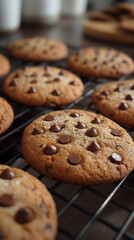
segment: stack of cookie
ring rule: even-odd
[[[86,186],[113,182],[119,180],[131,172],[134,167],[134,145],[133,141],[127,132],[115,122],[130,126],[134,126],[133,116],[134,90],[134,79],[112,82],[102,86],[93,93],[93,100],[97,108],[107,117],[89,111],[75,110],[77,109],[53,111],[36,119],[29,125],[25,128],[22,138],[22,153],[26,162],[41,174],[59,181],[74,184],[86,185]],[[35,178],[20,170],[0,165],[0,184],[2,190],[0,196],[0,219],[2,215],[2,221],[0,221],[0,239],[54,239],[56,234],[57,222],[54,202],[45,187]],[[63,69],[44,65],[46,66],[37,66],[27,67],[14,72],[7,77],[4,83],[3,88],[4,93],[14,101],[30,106],[54,107],[63,106],[73,102],[82,96],[84,88],[81,78],[73,73]],[[68,67],[81,76],[92,77],[96,78],[115,79],[131,74],[134,70],[134,62],[129,56],[122,52],[112,49],[90,47],[79,51],[70,56],[67,61]],[[40,37],[24,39],[11,43],[8,47],[8,52],[13,58],[29,61],[39,62],[43,61],[48,62],[54,62],[67,57],[68,51],[66,45],[60,42]],[[0,130],[0,134],[4,132],[10,125],[13,119],[13,112],[11,108],[5,100],[0,99],[0,109],[1,113]],[[10,226],[10,232],[5,230]],[[18,237],[15,233],[17,228]]]
[[[84,25],[85,33],[88,35],[98,39],[106,40],[111,42],[115,42],[127,44],[134,44],[134,4],[122,3],[118,3],[115,7],[111,7],[104,9],[100,12],[94,13],[90,15],[88,20],[85,21]]]

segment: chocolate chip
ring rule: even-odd
[[[123,59],[125,60],[122,60],[122,63],[127,63],[127,60]]]
[[[134,85],[132,85],[130,89],[133,90],[134,90]]]
[[[43,53],[46,54],[49,52],[46,50],[44,50]]]
[[[125,103],[121,103],[118,108],[120,110],[127,110],[128,109],[128,105]]]
[[[18,84],[16,79],[12,80],[14,81],[11,81],[9,86],[17,86],[17,84]]]
[[[81,161],[81,157],[78,155],[71,153],[68,158],[68,162],[73,165],[76,165],[80,163]]]
[[[82,129],[86,127],[86,125],[84,123],[80,122],[79,121],[75,127],[79,129]]]
[[[40,128],[34,128],[33,133],[32,131],[32,135],[36,135],[44,133],[44,130]]]
[[[46,231],[47,230],[48,231],[52,230],[52,226],[49,224],[48,224],[42,229]]]
[[[99,70],[101,69],[101,66],[99,65],[97,65],[93,67],[96,69]]]
[[[97,125],[101,124],[101,122],[98,118],[95,117],[91,122],[91,123],[95,124],[99,124]]]
[[[51,49],[53,49],[57,47],[55,45],[51,45],[50,48]]]
[[[110,113],[110,117],[113,117],[115,115],[112,111],[112,113]]]
[[[79,114],[77,113],[72,112],[70,115],[71,117],[75,118],[79,117]]]
[[[17,72],[14,76],[14,78],[18,78],[22,76],[22,74],[18,73]]]
[[[121,87],[120,86],[116,88],[115,87],[114,91],[121,92]]]
[[[98,57],[94,57],[93,60],[93,61],[97,61],[98,59]]]
[[[77,86],[78,84],[74,81],[69,82],[70,85]]]
[[[11,180],[11,179],[15,178],[15,173],[8,168],[6,169],[0,174],[0,178],[7,180]]]
[[[65,75],[65,73],[61,71],[58,73],[58,75],[63,76]]]
[[[30,94],[35,93],[37,92],[36,88],[32,87],[26,92]]]
[[[91,129],[86,131],[86,135],[90,137],[96,137],[98,135],[96,129],[94,127],[92,128]]]
[[[32,209],[31,209],[27,207],[26,208],[22,208],[19,210],[17,212],[15,216],[15,221],[21,224],[25,224],[30,222],[34,219],[35,215],[35,214]]]
[[[53,121],[55,119],[54,116],[50,115],[46,115],[44,119],[44,121]]]
[[[47,145],[43,150],[43,152],[47,155],[53,155],[57,153],[57,147],[54,145]]]
[[[39,75],[37,73],[33,73],[32,72],[31,77],[37,77]]]
[[[49,130],[52,132],[55,132],[56,133],[60,131],[62,129],[56,124],[55,124],[51,126]]]
[[[112,57],[110,60],[112,63],[115,59],[115,57]]]
[[[113,68],[114,69],[118,69],[119,67],[117,64],[113,65],[112,69]]]
[[[88,62],[90,61],[86,60],[82,63],[86,65],[90,63]]]
[[[10,194],[4,194],[0,196],[0,206],[4,207],[8,207],[13,206],[15,201],[14,202],[14,197]]]
[[[55,78],[54,80],[53,78],[53,82],[59,82],[61,80],[59,78]]]
[[[128,94],[125,98],[125,100],[127,100],[132,101],[134,98],[132,95]]]
[[[103,61],[102,64],[107,64],[109,62],[107,61]]]
[[[116,129],[111,129],[111,134],[114,136],[121,136],[122,134],[122,132],[120,130]]]
[[[58,141],[60,142],[58,143],[65,144],[72,142],[71,141],[71,140],[70,136],[66,135],[62,135],[60,136]]]
[[[51,94],[55,96],[58,96],[62,93],[58,90],[56,89],[52,91]]]
[[[4,234],[1,228],[0,229],[0,240],[4,240],[5,238]]]
[[[43,74],[43,76],[48,77],[52,76],[51,75],[51,74],[47,72]]]
[[[74,61],[77,62],[79,61],[79,58],[75,58]]]
[[[115,153],[112,153],[109,158],[112,163],[120,164],[122,160],[122,158],[119,154]]]
[[[34,79],[29,83],[36,84],[38,82],[36,81],[38,80]]]
[[[98,144],[94,142],[93,142],[86,148],[90,151],[93,152],[99,151],[100,149],[100,148],[99,144]]]
[[[48,84],[51,83],[53,82],[50,80],[44,82]]]
[[[100,93],[103,95],[108,96],[110,94],[109,91],[104,91]]]

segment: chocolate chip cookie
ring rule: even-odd
[[[120,27],[124,30],[134,33],[134,18],[130,19],[122,19],[120,23]]]
[[[0,98],[0,134],[1,134],[7,130],[9,128],[13,121],[14,117],[14,113],[12,108],[8,102],[4,99],[1,96]]]
[[[69,67],[75,71],[77,73],[81,75],[95,77],[116,78],[118,78],[125,75],[131,74],[134,70],[134,63],[132,59],[129,56],[122,52],[117,51],[117,50],[105,48],[101,48],[91,47],[92,48],[88,48],[82,49],[78,52],[75,53],[69,57],[68,62]]]
[[[12,99],[18,102],[26,104],[32,106],[43,106],[45,105],[55,107],[55,106],[68,104],[76,100],[82,95],[84,88],[82,81],[75,75],[63,69],[52,67],[46,66],[41,67],[28,67],[25,69],[20,70],[10,75],[5,81],[3,88],[4,92]]]
[[[41,116],[24,129],[22,140],[22,152],[25,160],[34,168],[43,175],[65,182],[73,184],[88,185],[101,184],[116,181],[127,175],[134,167],[134,142],[124,129],[109,119],[105,117],[92,112],[77,110],[67,110],[63,111],[57,111]]]
[[[130,79],[125,81],[117,82],[111,82],[106,84],[102,86],[94,92],[93,96],[93,100],[97,108],[102,113],[106,116],[119,123],[129,126],[134,126],[134,79]]]
[[[68,49],[66,45],[63,43],[59,41],[54,40],[43,37],[33,37],[31,38],[27,38],[18,40],[11,43],[9,45],[7,49],[8,53],[13,57],[19,59],[27,61],[41,62],[42,61],[52,62],[60,60],[68,56]]]
[[[38,240],[36,239],[45,240],[43,239],[51,240],[55,239],[56,232],[57,228],[57,221],[55,205],[53,200],[51,196],[44,185],[40,181],[29,174],[21,170],[3,165],[0,165],[0,190],[1,188],[0,195],[0,240],[23,240],[21,239],[29,240]]]
[[[0,77],[1,77],[7,74],[10,70],[10,62],[9,61],[4,55],[0,54]]]

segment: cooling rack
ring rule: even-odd
[[[5,97],[14,109],[15,117],[13,124],[5,133],[0,136],[0,163],[23,169],[36,177],[45,184],[53,196],[57,207],[59,225],[58,229],[57,240],[68,240],[72,239],[79,240],[98,240],[102,239],[113,240],[128,240],[126,239],[134,240],[134,172],[133,172],[119,182],[103,186],[91,187],[85,187],[61,183],[47,178],[41,175],[34,170],[26,163],[21,154],[21,138],[24,128],[33,120],[43,114],[60,109],[71,109],[69,108],[87,110],[97,112],[93,103],[91,96],[94,90],[107,81],[106,79],[97,79],[84,77],[82,78],[85,88],[83,96],[73,103],[64,107],[55,109],[50,109],[46,107],[28,107],[18,103],[16,103],[7,98],[0,90],[0,96]],[[11,72],[25,66],[31,66],[35,64],[33,62],[28,63],[12,59],[8,57],[11,62]],[[67,69],[66,60],[63,60],[56,63],[50,65]],[[127,128],[127,130],[134,140],[134,128]],[[79,49],[69,46],[70,54],[78,50]],[[0,52],[6,55],[6,51],[4,47],[0,47]],[[0,89],[4,80],[4,78],[1,78],[0,83]],[[47,65],[45,63],[36,64],[37,65]],[[119,81],[124,79],[122,77]],[[108,80],[112,82],[112,79]]]

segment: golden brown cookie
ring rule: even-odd
[[[0,54],[0,77],[1,77],[7,74],[10,70],[10,62],[9,61],[4,55]]]
[[[55,239],[56,232],[57,228],[57,223],[56,210],[54,202],[50,194],[47,190],[44,184],[42,184],[39,180],[27,173],[21,170],[16,168],[12,168],[5,165],[0,165],[0,190],[1,188],[0,195],[0,239],[5,240],[23,240],[21,239],[30,240],[51,240]]]
[[[93,100],[97,108],[102,113],[106,116],[119,123],[129,126],[134,126],[134,79],[130,79],[125,81],[117,82],[111,82],[106,84],[102,86],[94,92],[93,96]]]
[[[59,41],[50,39],[43,37],[34,37],[32,38],[27,38],[18,40],[11,43],[9,45],[7,49],[8,53],[13,57],[19,59],[27,61],[41,62],[42,61],[52,62],[60,60],[68,56],[68,51],[67,46],[63,43]]]
[[[14,117],[14,113],[12,108],[8,102],[4,99],[1,96],[0,98],[0,134],[1,134],[7,130],[9,128],[13,121]]]
[[[32,106],[42,106],[46,104],[53,107],[55,106],[68,104],[74,101],[82,95],[84,88],[82,81],[74,74],[63,69],[52,67],[46,66],[41,67],[28,67],[25,69],[20,70],[10,75],[5,81],[3,88],[4,92],[12,99],[18,102],[26,104]]]
[[[134,145],[133,141],[126,131],[114,122],[107,118],[92,112],[76,110],[57,111],[41,116],[24,129],[22,140],[22,152],[25,160],[34,168],[43,175],[56,179],[60,181],[74,184],[87,185],[108,183],[116,181],[127,175],[134,167]]]
[[[91,47],[92,48],[88,48],[82,49],[78,52],[75,53],[69,57],[68,62],[69,67],[73,69],[76,72],[81,75],[95,77],[118,78],[125,75],[131,74],[134,70],[134,63],[132,59],[129,56],[122,52],[117,51],[117,50],[105,48],[101,48]]]

